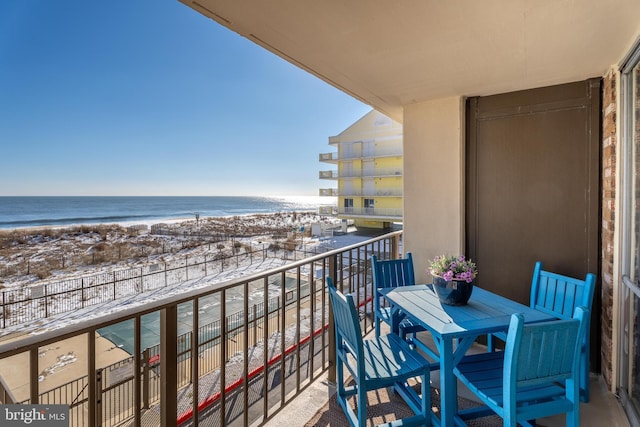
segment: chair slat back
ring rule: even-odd
[[[588,313],[592,313],[596,279],[594,274],[588,273],[583,280],[574,278],[542,270],[542,263],[538,261],[535,266],[532,282],[530,306],[535,309],[552,315],[560,319],[570,319],[577,307],[581,306],[587,309]],[[584,330],[581,341],[581,369],[580,387],[581,399],[585,402],[589,402],[590,340],[590,316],[586,316]]]
[[[525,325],[523,315],[517,314],[512,316],[505,349],[504,379],[510,383],[512,393],[524,386],[540,385],[563,381],[570,378],[574,379],[577,392],[579,361],[580,343],[586,322],[585,318],[589,312],[583,307],[578,307],[572,319],[552,321]]]
[[[415,277],[411,252],[407,253],[406,258],[390,260],[378,260],[374,254],[371,258],[372,262],[373,281],[375,288],[380,288],[404,286],[415,285]]]
[[[352,353],[358,357],[363,354],[362,336],[358,313],[355,307],[352,295],[345,295],[338,291],[330,277],[327,277],[327,281],[334,318],[334,323],[336,331],[336,345],[341,346],[343,342],[347,345]]]
[[[534,269],[531,290],[530,306],[535,309],[552,315],[560,319],[571,319],[576,307],[584,306],[591,312],[595,287],[595,276],[589,272],[584,280],[574,278],[542,270],[542,262],[537,262]]]

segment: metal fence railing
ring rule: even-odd
[[[371,273],[369,259],[373,253],[383,259],[397,257],[401,232],[395,232],[362,243],[290,263],[285,266],[161,300],[100,319],[96,319],[8,344],[0,344],[0,403],[31,403],[65,404],[70,406],[70,426],[158,425],[161,418],[169,426],[215,425],[261,425],[328,368],[333,376],[331,362],[335,353],[325,277],[330,275],[342,291],[352,293],[362,312],[370,313],[371,293]],[[61,347],[65,341],[80,336],[90,337],[79,341],[87,346],[77,351],[88,354],[87,374],[51,389],[46,389],[47,382],[39,382],[39,349]],[[99,330],[131,322],[132,355],[102,367],[95,346]],[[28,387],[17,387],[4,376],[14,357],[24,357],[27,361],[20,385],[28,379]],[[160,343],[143,349],[143,327],[157,332]],[[362,316],[363,333],[371,332],[373,324],[369,316]],[[160,313],[160,321],[150,326],[144,322],[149,316]],[[212,311],[216,311],[212,322],[201,322]],[[190,318],[178,317],[179,312],[190,312]],[[262,301],[251,303],[256,294]]]
[[[243,263],[255,264],[270,258],[295,260],[319,253],[319,249],[313,246],[313,251],[295,249],[290,251],[284,248],[277,248],[270,250],[266,248],[249,251],[228,256],[222,256],[218,253],[184,257],[170,262],[156,262],[140,267],[117,270],[58,281],[42,282],[24,287],[3,289],[0,293],[0,328],[5,328],[67,312],[69,312],[110,301],[217,274],[237,267]]]

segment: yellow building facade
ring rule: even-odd
[[[372,110],[337,136],[329,137],[329,144],[337,149],[337,152],[321,153],[319,161],[335,165],[337,169],[320,171],[320,179],[335,181],[337,185],[333,187],[320,189],[320,196],[337,197],[337,206],[322,206],[320,212],[326,214],[333,213],[344,219],[352,219],[357,227],[378,228],[387,228],[394,222],[402,222],[403,165],[402,125],[377,111]]]

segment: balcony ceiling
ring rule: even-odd
[[[640,33],[640,1],[636,0],[408,0],[400,1],[378,0],[241,0],[178,0],[283,58],[401,122],[403,106],[432,99],[461,95],[466,96],[486,95],[580,80],[603,75],[610,66],[619,62]]]

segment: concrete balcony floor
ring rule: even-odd
[[[283,425],[294,426],[306,426],[327,403],[330,397],[335,391],[335,386],[328,383],[326,372],[265,425],[269,427],[278,427]],[[590,382],[591,398],[589,404],[581,403],[581,426],[588,427],[629,427],[630,425],[624,412],[616,397],[608,389],[601,376],[592,373]],[[565,415],[557,415],[536,420],[539,426],[552,427],[565,427]],[[408,407],[397,399],[393,399],[391,404],[386,404],[385,408],[389,408],[393,412],[397,409],[400,413]],[[458,389],[458,396],[474,401],[472,394],[463,386],[459,384]],[[439,383],[439,374],[436,370],[431,376],[431,386],[437,388]],[[486,351],[486,347],[479,345],[474,345],[470,352],[481,352]],[[485,426],[502,425],[502,423],[489,421],[481,424]],[[418,336],[427,343],[429,339],[429,333],[423,333]],[[340,406],[331,406],[330,411],[341,411]],[[330,419],[340,415],[331,413]]]

